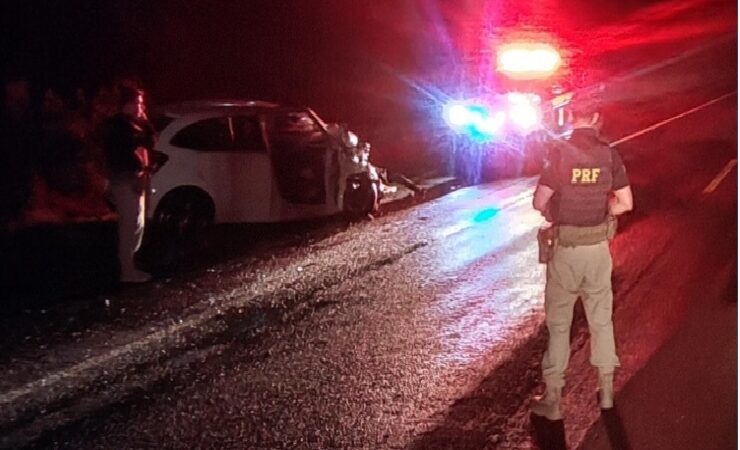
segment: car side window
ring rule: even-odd
[[[323,139],[323,134],[321,129],[314,119],[306,111],[281,111],[274,116],[273,120],[272,129],[274,134],[273,139],[280,141],[297,141],[305,143],[319,141]]]
[[[170,142],[173,146],[203,151],[226,151],[234,149],[233,138],[233,131],[228,117],[221,117],[202,120],[189,125],[177,132]]]
[[[254,116],[235,116],[231,119],[234,132],[234,148],[239,151],[256,152],[266,152],[267,150],[263,137],[262,131],[258,117]]]
[[[317,125],[307,112],[299,111],[286,111],[276,116],[276,127],[279,132],[288,133],[304,133],[318,131]]]

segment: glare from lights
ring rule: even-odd
[[[445,108],[445,119],[451,126],[456,127],[463,127],[469,124],[471,119],[469,110],[465,105],[457,103],[449,105]]]
[[[511,92],[506,94],[506,99],[510,104],[514,105],[525,104],[533,106],[541,104],[541,98],[538,94],[515,92]]]
[[[491,111],[488,107],[481,104],[471,103],[454,102],[447,105],[444,109],[444,117],[449,126],[459,133],[463,133],[477,141],[485,142],[491,139],[504,126],[506,119],[506,114],[502,111]]]
[[[534,129],[538,124],[540,120],[540,110],[539,106],[541,102],[541,98],[535,94],[515,92],[507,93],[506,99],[509,105],[508,114],[511,121],[522,130],[527,131]]]
[[[502,72],[512,74],[529,74],[548,75],[554,73],[560,66],[562,60],[558,51],[550,45],[546,44],[533,44],[520,43],[506,45],[501,47],[498,52],[497,63],[497,69]]]
[[[486,117],[476,117],[477,120],[473,124],[478,131],[485,134],[493,134],[499,131],[505,122],[506,116],[503,112],[499,111],[494,114]]]
[[[509,111],[509,116],[514,124],[525,130],[531,130],[537,125],[539,118],[538,110],[533,105],[524,103],[514,104]]]

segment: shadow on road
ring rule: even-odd
[[[553,421],[531,414],[530,417],[534,439],[540,450],[568,450],[563,420]],[[632,450],[623,423],[616,407],[608,410],[602,410],[600,422],[604,426],[611,450]],[[580,446],[579,450],[586,450]]]
[[[530,422],[532,426],[533,436],[540,450],[567,450],[567,446],[566,442],[564,424],[563,420],[552,421],[534,414],[530,414]]]
[[[630,443],[617,406],[608,410],[601,410],[601,416],[599,420],[593,424],[585,440],[579,445],[578,450],[588,450],[594,448],[614,450],[632,450],[633,447]],[[594,439],[589,439],[589,434],[591,438],[597,435],[598,445]]]
[[[602,410],[601,418],[606,429],[608,438],[611,445],[612,450],[632,450],[632,446],[630,444],[620,416],[616,407],[608,410]]]
[[[506,436],[501,434],[506,428],[507,422],[516,412],[523,401],[536,387],[540,379],[539,366],[539,356],[544,351],[547,335],[546,328],[543,326],[512,353],[509,359],[499,365],[469,394],[455,402],[447,411],[437,427],[421,435],[406,448],[410,450],[428,450],[435,449],[466,450],[490,448],[505,440]]]

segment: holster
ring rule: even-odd
[[[547,224],[539,229],[537,235],[539,253],[538,258],[540,263],[547,264],[552,258],[556,245],[561,245],[566,247],[570,247],[586,245],[594,245],[604,241],[613,239],[617,232],[618,221],[615,216],[609,215],[604,223],[595,226],[585,227],[562,225]]]
[[[538,257],[540,263],[547,264],[552,258],[554,251],[556,236],[556,226],[549,224],[540,228],[537,235],[539,253]]]

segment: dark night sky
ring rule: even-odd
[[[543,26],[566,35],[600,20],[613,19],[616,7],[599,1],[598,10],[587,0],[541,0],[536,2],[476,0],[162,0],[115,0],[19,1],[2,1],[2,75],[29,76],[38,87],[55,86],[70,88],[86,83],[93,84],[119,75],[134,74],[142,79],[154,103],[213,97],[252,98],[310,105],[328,119],[356,123],[358,132],[368,131],[381,122],[398,122],[419,112],[425,98],[402,81],[401,75],[416,80],[426,80],[455,71],[455,57],[478,48],[484,22],[510,26],[520,24]],[[613,3],[632,7],[647,0],[624,0]]]
[[[129,73],[140,76],[156,98],[166,101],[198,97],[258,97],[285,101],[335,104],[358,89],[363,90],[363,83],[383,75],[378,62],[405,71],[418,69],[413,43],[398,35],[399,29],[387,16],[389,2],[383,7],[373,6],[373,2],[350,2],[341,0],[233,1],[78,1],[4,3],[3,21],[5,74],[29,75],[40,84],[65,86],[97,81]],[[372,86],[377,95],[382,90],[391,95],[397,86]]]

